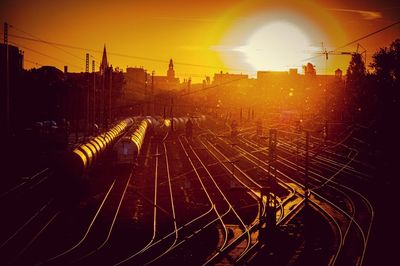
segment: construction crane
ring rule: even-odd
[[[331,55],[348,55],[361,54],[364,59],[365,65],[367,62],[366,63],[367,57],[367,52],[366,50],[361,44],[357,43],[357,47],[355,52],[344,51],[340,51],[336,49],[328,51],[324,45],[323,41],[322,43],[321,41],[321,50],[320,52],[310,51],[304,51],[309,54],[314,54],[313,56],[305,59],[302,61],[304,62],[317,58],[323,55],[325,55],[326,64],[329,57]],[[360,53],[360,49],[361,47],[362,51]]]
[[[335,55],[349,55],[360,54],[364,59],[365,65],[366,63],[366,50],[363,46],[358,43],[357,42],[357,47],[355,52],[344,51],[340,51],[336,49],[328,51],[324,45],[323,41],[321,44],[321,48],[322,48],[320,52],[313,52],[315,55],[312,57],[306,59],[303,61],[308,61],[312,59],[316,58],[320,56],[325,56],[325,72],[327,72],[327,64],[329,57],[330,56]],[[325,121],[323,131],[324,138],[326,141],[328,134],[328,106],[327,79],[325,79],[325,87],[324,91],[325,99]],[[361,53],[360,49],[362,49]]]
[[[359,54],[363,56],[365,64],[367,59],[366,56],[366,50],[362,45],[358,43],[357,46],[356,52],[351,52],[334,50],[328,51],[327,50],[323,43],[322,41],[322,51],[316,54],[319,55],[325,55],[326,62],[328,59],[329,55],[348,55]],[[363,50],[364,51],[360,52],[359,51],[361,47]]]

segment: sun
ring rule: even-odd
[[[304,64],[303,60],[309,56],[311,44],[310,40],[305,32],[301,30],[298,26],[292,23],[284,21],[272,21],[274,22],[269,22],[258,29],[250,36],[246,44],[235,49],[235,50],[243,53],[245,58],[246,62],[256,70],[263,70],[282,71],[287,70],[290,68],[299,68]]]

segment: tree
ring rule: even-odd
[[[400,113],[400,39],[396,39],[389,47],[382,48],[373,55],[373,61],[370,65],[373,71],[373,75],[375,76],[376,84],[376,96],[378,101],[378,110],[380,115],[379,120],[380,124],[380,129],[384,131],[384,134],[397,139],[398,137],[396,132],[395,132],[398,126],[393,127],[393,118]]]
[[[373,61],[370,65],[374,72],[378,80],[385,83],[390,86],[399,85],[400,79],[400,39],[396,39],[389,47],[381,48],[378,52],[373,55]]]
[[[378,96],[385,109],[391,112],[399,111],[400,99],[400,39],[396,39],[389,47],[381,48],[378,52],[373,55],[373,61],[370,65],[376,78],[377,83],[377,87],[379,87]]]
[[[364,62],[360,53],[353,53],[349,66],[347,70],[346,81],[346,100],[345,100],[348,113],[354,119],[358,120],[359,116],[354,116],[354,114],[363,112],[363,104],[366,97],[364,87],[365,83],[366,75],[367,74]]]
[[[376,146],[382,151],[380,156],[376,158],[379,173],[382,179],[385,178],[389,188],[395,181],[395,173],[398,169],[398,150],[400,147],[399,137],[400,133],[397,116],[400,112],[400,39],[396,39],[389,47],[382,48],[373,55],[373,62],[369,65],[372,69],[372,75],[374,79],[374,94],[370,94],[370,97],[375,97],[376,105],[375,111],[376,123],[374,127]]]

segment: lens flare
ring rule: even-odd
[[[290,67],[295,66],[299,66],[303,63],[302,60],[308,56],[306,51],[310,50],[311,43],[306,33],[305,33],[294,24],[284,21],[274,21],[262,26],[251,35],[246,45],[237,48],[236,50],[242,52],[245,56],[246,61],[256,70],[272,70],[279,71],[286,70]]]

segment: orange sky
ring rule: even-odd
[[[89,0],[84,1],[72,0],[68,1],[40,0],[35,1],[3,0],[0,4],[1,23],[6,21],[15,27],[10,29],[10,34],[49,41],[84,48],[83,50],[64,47],[58,48],[41,43],[10,36],[10,42],[18,45],[24,50],[26,59],[44,65],[53,65],[61,69],[67,64],[70,71],[84,71],[86,49],[101,51],[105,42],[110,63],[124,69],[128,66],[141,66],[150,71],[154,70],[159,75],[165,75],[169,58],[174,58],[176,72],[181,79],[191,76],[194,81],[199,81],[206,76],[222,70],[225,72],[254,74],[256,70],[275,70],[273,69],[255,69],[249,62],[246,54],[237,50],[248,43],[253,33],[270,22],[283,21],[295,25],[309,41],[313,49],[320,49],[322,41],[330,49],[334,48],[351,41],[398,20],[399,6],[395,1],[334,1],[284,1],[286,4],[273,4],[267,1],[204,0],[197,3],[189,1],[111,1]],[[400,25],[360,42],[366,49],[369,56],[380,47],[387,45],[400,35]],[[345,70],[350,56],[330,56],[326,71],[330,72],[339,67]],[[325,72],[325,60],[321,57],[311,60],[316,65],[318,74]],[[97,52],[88,51],[98,62],[102,55]],[[353,45],[340,50],[345,51],[355,51],[357,46]],[[304,48],[304,59],[310,55],[311,47],[308,52]],[[30,68],[35,65],[26,60],[25,67]],[[277,49],[276,53],[284,53],[287,48]],[[297,42],[285,36],[290,44]],[[269,49],[267,37],[265,49]]]

